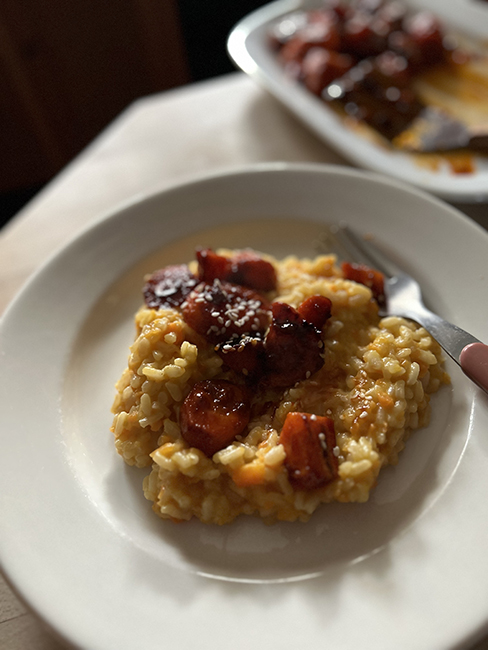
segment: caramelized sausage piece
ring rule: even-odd
[[[341,45],[341,31],[337,14],[333,11],[324,10],[320,11],[311,11],[306,16],[306,21],[289,40],[285,42],[280,51],[279,55],[284,62],[301,61],[309,49],[313,47],[336,51],[340,49]]]
[[[312,323],[320,332],[331,315],[332,301],[326,297],[319,295],[314,295],[303,301],[299,306],[297,311],[304,320]]]
[[[321,354],[323,345],[320,334],[312,323],[305,321],[295,309],[286,303],[274,302],[272,306],[272,322],[265,340],[266,354],[266,382],[273,387],[288,387],[316,372],[325,364]]]
[[[280,441],[284,448],[286,453],[285,465],[287,469],[290,482],[295,489],[312,490],[323,486],[335,479],[338,475],[338,462],[333,450],[336,445],[336,439],[333,421],[327,417],[297,412],[289,412],[286,418],[280,437]]]
[[[250,403],[244,388],[223,380],[206,380],[197,383],[183,402],[180,411],[180,424],[182,436],[190,446],[201,450],[206,456],[211,457],[218,451],[230,444],[246,427],[250,418]]]
[[[384,276],[382,273],[362,264],[343,262],[342,265],[342,269],[345,278],[364,285],[370,288],[377,303],[381,306],[385,304],[384,283]]]
[[[272,264],[250,251],[242,251],[229,258],[219,255],[210,249],[199,249],[196,254],[199,265],[199,278],[206,283],[210,284],[217,279],[245,286],[260,291],[270,291],[275,289],[277,280],[275,270]]]
[[[276,289],[277,283],[277,278],[274,266],[254,253],[246,251],[237,254],[233,259],[233,282],[256,289],[258,291],[271,291]]]
[[[212,285],[201,283],[188,297],[182,306],[183,317],[190,327],[203,336],[211,343],[217,344],[245,334],[263,334],[268,326],[270,316],[269,311],[269,304],[259,293],[241,286],[216,280]]]
[[[355,61],[351,56],[333,51],[316,47],[312,47],[306,54],[303,60],[301,70],[301,77],[306,87],[313,93],[320,96],[323,89],[334,80],[342,76],[353,67]]]
[[[377,130],[387,139],[392,139],[404,130],[420,112],[424,106],[408,83],[411,78],[411,70],[405,57],[391,51],[386,51],[376,57],[364,59],[342,77],[323,90],[324,101],[338,102],[342,104],[348,114],[358,120],[362,120]]]
[[[345,21],[343,29],[343,38],[344,50],[349,53],[362,58],[381,53],[385,48],[387,43],[388,31],[388,25],[383,21],[378,19],[374,14],[358,11],[352,15]]]
[[[247,379],[252,380],[261,376],[265,370],[265,355],[264,342],[262,337],[258,335],[254,336],[244,335],[243,336],[218,344],[215,349],[224,362],[230,368],[236,372],[244,375]]]
[[[404,31],[406,35],[407,45],[407,50],[410,54],[409,59],[418,69],[426,69],[442,62],[446,60],[446,50],[443,43],[443,35],[441,26],[436,17],[429,12],[425,11],[420,11],[405,21],[404,26]]]
[[[198,283],[198,279],[192,274],[187,265],[173,265],[161,269],[154,272],[146,282],[143,288],[143,293],[146,305],[150,308],[154,309],[158,309],[162,307],[178,307],[182,304],[186,297],[195,287]]]

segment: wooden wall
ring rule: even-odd
[[[176,0],[1,0],[0,5],[0,193],[44,182],[53,176],[135,98],[186,83],[190,80],[185,49],[182,40]]]

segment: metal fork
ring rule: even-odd
[[[331,252],[337,252],[349,262],[363,264],[381,272],[385,278],[384,285],[386,304],[380,308],[380,316],[392,315],[405,317],[423,326],[438,342],[445,351],[462,369],[465,374],[488,394],[488,347],[470,334],[440,317],[431,311],[424,305],[419,284],[379,250],[375,245],[354,233],[346,224],[330,225],[323,235],[322,244],[326,244]]]

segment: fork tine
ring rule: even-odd
[[[388,277],[404,275],[404,271],[397,266],[393,261],[386,256],[371,242],[360,237],[344,223],[341,223],[330,227],[331,235],[349,255],[349,261],[353,261],[367,265],[381,272]]]
[[[363,263],[381,272],[389,279],[385,284],[385,292],[387,300],[386,309],[380,308],[379,315],[396,315],[412,320],[423,326],[438,342],[451,358],[461,367],[465,374],[488,394],[488,346],[482,343],[472,335],[435,314],[423,304],[420,285],[386,256],[371,242],[363,240],[343,223],[326,226],[321,239],[323,244],[328,245],[329,249],[339,254],[339,249],[346,254],[345,260]]]
[[[346,253],[346,260],[348,261],[368,265],[366,266],[374,267],[374,261],[368,253],[362,248],[358,239],[346,224],[339,224],[337,225],[332,225],[330,229],[332,235]],[[377,269],[381,271],[383,269]]]
[[[384,259],[382,260],[379,253],[370,242],[367,243],[363,240],[345,224],[338,227],[338,236],[348,243],[352,253],[355,252],[356,259],[367,265],[376,269],[386,275],[391,275],[388,262],[385,263]]]
[[[353,261],[366,264],[368,263],[362,253],[347,236],[344,232],[344,226],[341,224],[327,224],[324,231],[321,233],[319,247],[325,246],[326,251],[335,253],[342,261]]]

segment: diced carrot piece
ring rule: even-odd
[[[233,472],[232,477],[235,484],[240,487],[248,487],[264,484],[265,468],[264,464],[249,463],[242,466]]]

